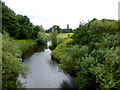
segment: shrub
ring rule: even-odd
[[[22,52],[18,46],[15,40],[11,38],[10,38],[8,34],[3,34],[3,38],[2,43],[3,44],[2,51],[2,85],[3,89],[11,88],[15,88],[20,87],[16,85],[16,81],[18,82],[20,81],[17,81],[17,77],[20,75],[24,77],[26,77],[27,71],[26,65],[25,67],[22,63],[22,61],[21,56]],[[13,47],[14,45],[14,49]]]
[[[54,50],[57,45],[57,38],[58,32],[57,31],[53,31],[50,36],[51,37],[52,47]]]
[[[43,44],[47,43],[47,35],[43,32],[39,31],[37,37],[38,37],[38,41],[39,43],[43,43]]]

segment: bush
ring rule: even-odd
[[[69,45],[68,46],[69,42],[73,41],[70,39],[66,39],[68,40],[65,40],[54,49],[51,54],[53,58],[59,60],[59,63],[62,58],[61,56],[65,53],[65,50]]]
[[[16,41],[11,38],[10,38],[8,34],[4,34],[3,37],[2,44],[3,42],[2,53],[2,85],[3,89],[11,88],[15,88],[17,87],[16,82],[16,81],[18,82],[20,81],[17,81],[17,77],[20,75],[24,77],[26,77],[26,73],[27,75],[26,70],[27,70],[26,66],[23,66],[21,56],[22,52],[18,46],[17,47]],[[14,45],[14,49],[13,47]]]
[[[39,31],[38,36],[37,34],[38,40],[36,40],[40,43],[44,44],[47,43],[47,35],[43,32]]]
[[[53,31],[50,36],[51,37],[52,47],[54,50],[57,45],[57,38],[58,32],[57,31]]]

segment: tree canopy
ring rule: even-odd
[[[5,5],[6,4],[2,2],[2,17],[3,23],[2,21],[3,34],[4,32],[4,31],[8,33],[8,34],[16,39],[29,39],[29,38],[33,39],[37,38],[37,35],[39,31],[44,31],[44,29],[41,24],[41,26],[36,25],[38,26],[35,26],[31,23],[29,18],[26,16],[25,16],[18,14],[18,16],[15,12]]]

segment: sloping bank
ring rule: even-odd
[[[73,59],[77,56],[75,56],[77,52],[72,52],[69,50],[72,46],[73,48],[73,45],[70,45],[70,44],[72,40],[73,39],[66,39],[61,43],[52,51],[51,55],[52,59],[58,62],[60,67],[67,73],[68,73],[73,76],[75,76],[75,73],[72,71],[74,67],[71,66],[74,66],[74,62]],[[68,58],[68,62],[67,60]],[[65,65],[66,64],[68,65]]]
[[[120,63],[118,55],[120,52],[120,47],[115,43],[112,42],[117,42],[118,34],[115,35],[112,35],[103,37],[103,38],[99,44],[98,42],[95,46],[96,49],[93,49],[93,51],[90,51],[90,44],[89,46],[85,45],[81,46],[77,45],[78,44],[74,45],[70,44],[72,40],[69,39],[64,41],[64,42],[58,45],[52,52],[52,58],[58,61],[60,68],[62,68],[64,71],[65,72],[70,74],[71,75],[78,81],[79,87],[81,89],[87,90],[91,88],[94,90],[96,89],[113,88],[119,88],[120,86],[120,67]],[[107,43],[115,44],[115,45],[109,48],[105,48],[111,45]],[[106,44],[105,42],[106,39]],[[104,45],[106,46],[103,46]]]
[[[23,53],[32,47],[37,44],[34,40],[15,40],[8,36],[10,35],[7,34],[3,34],[2,37],[2,47],[3,45],[2,50],[2,88],[6,90],[6,89],[11,88],[16,88],[17,86],[16,84],[19,84],[18,85],[18,87],[20,87],[23,85],[18,81],[17,80],[17,79],[18,75],[20,75],[24,77],[26,76],[27,72],[27,67],[22,64],[22,57]],[[16,82],[17,81],[18,82],[16,83]]]
[[[29,56],[26,56],[30,54],[30,52],[28,51],[34,50],[38,45],[37,41],[33,40],[16,40],[16,43],[19,48],[21,51],[20,56],[21,54],[22,61],[27,57]]]

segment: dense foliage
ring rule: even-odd
[[[59,33],[57,37],[57,45],[61,43],[66,39],[70,38],[70,36],[74,33]]]
[[[39,31],[37,37],[38,37],[37,41],[39,41],[37,42],[43,44],[47,43],[48,37],[45,33],[46,32],[43,32]]]
[[[55,47],[61,43],[66,39],[70,38],[70,36],[74,33],[59,33],[59,35],[57,31],[53,31],[53,32],[49,34],[50,39],[52,43],[49,47],[51,50],[55,49]]]
[[[21,58],[22,52],[19,48],[16,42],[16,41],[11,38],[10,38],[8,34],[4,34],[3,36],[2,45],[3,43],[2,52],[2,88],[5,89],[10,88],[14,88],[18,87],[16,85],[17,78],[19,74],[23,76],[24,76],[26,75],[25,66],[22,65],[22,60]],[[14,45],[14,49],[13,47]]]
[[[51,50],[55,49],[55,48],[57,45],[57,40],[58,32],[56,31],[52,31],[52,33],[50,35],[50,39],[52,43],[49,47]]]
[[[79,88],[82,89],[95,89],[114,88],[119,88],[120,86],[120,56],[119,58],[120,50],[120,31],[118,27],[118,21],[116,20],[105,20],[107,19],[100,20],[94,19],[88,23],[81,23],[80,25],[75,31],[71,38],[73,40],[66,40],[62,43],[58,45],[52,53],[52,57],[58,60],[60,64],[59,64],[62,69],[66,71],[65,72],[69,73],[75,77],[79,84]]]
[[[2,39],[2,88],[6,90],[6,89],[11,88],[24,87],[24,84],[23,84],[18,80],[17,79],[19,75],[23,76],[24,78],[26,77],[28,68],[22,64],[22,58],[21,58],[23,53],[31,47],[36,44],[36,42],[32,40],[14,40],[13,38],[9,37],[10,36],[6,33],[5,33],[1,36],[3,36]]]

